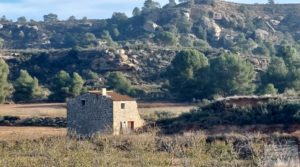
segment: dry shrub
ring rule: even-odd
[[[18,167],[63,166],[87,167],[94,166],[121,166],[119,167],[135,166],[207,166],[223,167],[230,166],[257,166],[263,160],[260,158],[263,154],[263,145],[268,142],[270,136],[252,135],[245,136],[234,134],[226,136],[215,136],[209,137],[201,133],[187,133],[183,135],[161,136],[154,133],[145,133],[141,134],[137,134],[117,136],[107,135],[100,135],[87,139],[80,139],[64,137],[56,137],[10,142],[0,142],[0,166]],[[247,151],[252,152],[245,158],[241,152],[247,155]]]

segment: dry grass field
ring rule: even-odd
[[[59,136],[65,136],[66,134],[66,129],[64,128],[59,128],[39,127],[14,127],[0,126],[0,140],[9,141],[13,141],[29,139],[36,139],[44,137]]]
[[[44,103],[42,104],[18,104],[4,105],[0,105],[0,116],[18,116],[22,118],[35,117],[66,117],[66,108],[64,103]],[[142,103],[140,104],[139,105],[139,110],[141,114],[142,115],[146,115],[151,114],[157,112],[169,112],[174,114],[175,115],[179,115],[180,113],[187,112],[196,107],[192,105],[177,104],[167,103],[166,104],[162,103]]]
[[[273,141],[277,141],[279,138],[266,136],[259,134],[236,135],[236,134],[229,135],[224,139],[212,138],[201,133],[194,133],[191,135],[180,135],[170,136],[156,135],[152,132],[136,135],[126,135],[116,136],[106,135],[96,136],[90,139],[84,140],[77,140],[61,136],[57,137],[50,137],[34,140],[0,141],[0,166],[19,167],[19,166],[26,167],[70,166],[79,167],[103,166],[108,167],[132,167],[139,166],[156,167],[160,166],[169,167],[179,167],[183,166],[200,167],[229,167],[252,166],[261,166],[265,159],[264,150],[264,146],[268,143],[264,140],[268,138]],[[284,154],[283,152],[276,153],[271,156],[279,160]],[[277,144],[273,144],[269,146],[275,149]],[[286,142],[284,141],[278,143],[278,144]]]
[[[46,103],[42,104],[20,104],[0,105],[0,116],[18,116],[22,118],[43,117],[66,117],[66,108],[64,103]],[[61,136],[66,134],[66,129],[62,128],[56,129],[58,128],[38,127],[0,127],[0,140],[11,140],[30,139],[34,139],[42,137],[51,136]],[[179,115],[181,113],[189,111],[196,106],[186,105],[181,105],[169,103],[166,104],[162,103],[143,103],[139,105],[139,109],[140,113],[143,118],[155,117],[155,113],[164,112],[172,113],[173,116]]]
[[[294,126],[287,132],[281,131],[282,127],[246,126],[242,127],[234,126],[216,126],[208,130],[204,130],[195,132],[187,132],[182,135],[174,135],[168,136],[155,134],[157,129],[151,129],[142,134],[124,135],[120,136],[104,135],[99,136],[86,140],[78,140],[66,137],[66,128],[32,127],[16,127],[0,126],[0,166],[4,166],[17,167],[22,166],[26,167],[55,166],[76,166],[80,167],[99,166],[124,166],[128,167],[137,166],[167,166],[171,167],[184,166],[209,166],[222,167],[259,166],[264,160],[263,150],[266,143],[266,139],[277,141],[283,136],[287,136],[293,140],[293,137],[300,139],[300,130],[299,126]],[[0,116],[9,115],[13,116],[28,117],[66,117],[66,110],[64,104],[30,104],[26,105],[0,105]],[[139,104],[139,110],[143,118],[155,117],[158,118],[161,113],[168,115],[175,116],[194,108],[196,106],[186,105]],[[241,147],[247,149],[240,149],[240,143],[245,143]],[[275,156],[281,157],[281,154]],[[247,154],[246,158],[243,156]]]
[[[4,105],[0,105],[0,116],[18,116],[22,118],[35,117],[66,117],[66,111],[65,104],[61,103],[52,103],[46,104],[16,104]]]

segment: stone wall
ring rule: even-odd
[[[137,128],[143,126],[144,122],[140,117],[138,112],[137,105],[136,101],[113,101],[109,98],[101,95],[93,94],[88,93],[77,97],[73,99],[68,99],[67,104],[67,125],[69,133],[74,133],[85,136],[90,135],[97,133],[112,133],[115,135],[127,133],[130,133],[130,128],[128,124],[129,120],[134,122],[134,128]],[[125,102],[125,109],[121,109],[121,104]],[[85,104],[83,106],[83,100]]]
[[[112,100],[104,96],[93,94],[85,94],[72,99],[67,100],[67,120],[68,132],[74,133],[81,135],[90,135],[96,133],[112,133],[113,118],[113,114],[112,110],[113,104]],[[82,103],[83,99],[85,102],[84,106]]]
[[[134,128],[138,128],[142,126],[143,126],[144,122],[140,117],[137,107],[137,105],[136,101],[114,101],[113,103],[114,115],[113,117],[114,121],[113,125],[114,129],[114,134],[117,135],[121,133],[128,133],[130,132],[130,128],[128,127],[128,123],[129,121],[133,121],[134,123]],[[121,104],[124,103],[125,103],[125,109],[121,109]],[[121,123],[123,124],[122,127],[123,127],[121,131]]]

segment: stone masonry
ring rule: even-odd
[[[77,135],[88,136],[98,133],[115,134],[113,135],[125,134],[129,133],[137,128],[143,126],[144,122],[140,117],[137,107],[137,102],[133,99],[127,96],[121,95],[117,93],[104,89],[101,91],[97,91],[89,92],[83,95],[76,97],[72,99],[68,99],[67,104],[67,121],[68,133],[76,133]]]

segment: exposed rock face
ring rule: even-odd
[[[222,30],[220,26],[217,25],[219,24],[213,23],[213,28],[215,35],[216,38],[219,39],[221,34]]]
[[[156,28],[160,27],[155,23],[153,22],[146,22],[144,26],[144,30],[150,32],[155,32]]]
[[[214,20],[207,18],[209,17],[204,17],[203,20],[203,22],[207,29],[209,29],[213,30],[214,34],[214,36],[218,39],[219,39],[222,31],[222,29]]]
[[[128,62],[128,60],[129,60],[127,55],[125,54],[120,54],[118,55],[121,62],[124,63]]]
[[[268,38],[269,34],[269,32],[265,30],[261,29],[257,29],[255,32],[256,36],[264,40]]]
[[[191,14],[191,10],[187,9],[184,9],[186,10],[182,10],[184,11],[182,12],[184,17],[188,20],[192,19],[191,18],[190,14],[191,16],[190,12]]]
[[[221,13],[215,12],[214,11],[213,19],[217,20],[221,20],[223,17]]]
[[[281,22],[282,21],[276,20],[272,20],[274,19],[270,20],[270,21],[274,26],[278,26]]]

